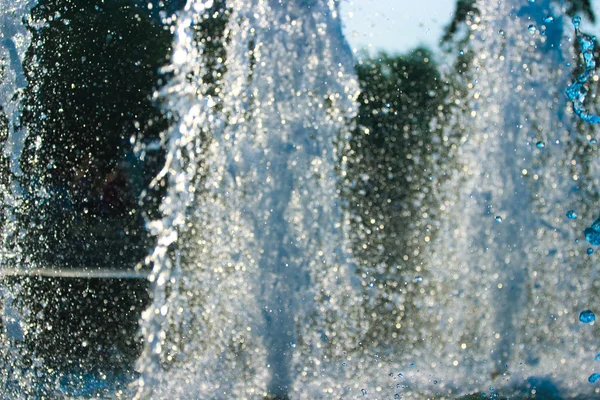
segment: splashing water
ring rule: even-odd
[[[166,219],[155,223],[159,244],[150,259],[154,263],[155,299],[144,315],[143,330],[147,345],[139,364],[146,370],[140,383],[144,389],[159,373],[161,360],[168,370],[156,393],[179,391],[183,393],[220,392],[237,396],[266,391],[274,396],[285,396],[296,390],[310,394],[297,371],[311,359],[321,360],[319,370],[323,372],[341,344],[352,345],[361,335],[360,317],[347,320],[338,316],[352,311],[360,301],[350,290],[352,268],[344,249],[344,228],[335,176],[347,136],[347,123],[357,108],[354,102],[358,91],[348,50],[341,35],[337,4],[318,0],[310,7],[301,2],[274,3],[238,1],[232,2],[226,30],[226,73],[218,80],[219,99],[192,95],[203,92],[203,71],[189,71],[205,64],[201,47],[192,36],[201,11],[213,6],[211,1],[189,1],[177,19],[171,68],[176,76],[162,94],[168,101],[168,107],[181,113],[178,124],[168,134],[170,148],[164,174],[171,175],[170,191],[162,208]],[[178,235],[177,225],[191,220],[198,228]],[[201,150],[205,158],[201,180],[194,168]],[[169,247],[179,238],[176,264],[169,257]],[[169,368],[170,348],[179,349],[174,368]],[[173,280],[173,265],[180,269],[180,281]],[[199,140],[200,129],[209,137],[205,145]],[[164,295],[166,285],[172,286],[171,300]],[[207,312],[217,306],[221,308],[214,317]],[[208,327],[188,325],[194,320]],[[323,331],[331,332],[324,343]]]
[[[18,0],[16,1],[0,1],[0,62],[2,74],[0,78],[0,116],[3,133],[3,149],[0,158],[0,173],[4,175],[0,186],[2,206],[2,230],[0,242],[0,269],[9,268],[15,263],[21,264],[25,257],[20,246],[20,234],[16,219],[18,213],[23,211],[23,193],[17,179],[22,174],[20,160],[27,134],[27,130],[21,124],[23,90],[28,83],[23,68],[26,52],[31,42],[31,34],[24,24],[35,2],[30,0]],[[16,396],[20,389],[12,386],[16,381],[28,390],[35,378],[33,369],[25,370],[21,357],[13,343],[22,341],[25,328],[21,316],[13,304],[19,295],[20,287],[16,285],[9,285],[2,274],[0,285],[0,294],[2,298],[2,324],[4,330],[0,336],[0,376],[0,397]]]
[[[159,373],[159,358],[161,354],[166,332],[166,317],[172,301],[168,293],[168,285],[176,282],[174,269],[178,268],[180,260],[179,251],[174,249],[174,245],[185,228],[187,210],[194,198],[193,181],[197,173],[204,144],[202,134],[211,126],[211,113],[210,100],[205,94],[206,87],[201,80],[204,73],[202,59],[204,48],[194,42],[190,31],[194,16],[206,12],[212,5],[212,0],[190,2],[186,6],[175,31],[172,63],[165,71],[174,75],[168,86],[157,94],[166,100],[165,108],[180,111],[179,120],[166,134],[167,150],[165,165],[151,185],[158,185],[163,178],[168,181],[168,191],[161,205],[162,219],[149,223],[149,229],[157,238],[157,245],[145,262],[154,266],[148,280],[154,284],[152,305],[142,314],[141,332],[146,344],[139,364],[142,375],[138,382],[139,388],[136,398],[147,396],[152,388],[156,384]],[[190,75],[196,78],[190,85],[189,79]],[[170,296],[174,296],[177,292],[173,290]]]
[[[580,313],[579,318],[580,322],[585,323],[590,323],[595,321],[595,314],[590,310],[585,310]]]
[[[575,29],[577,40],[580,46],[581,51],[584,63],[584,71],[578,76],[573,84],[567,87],[566,93],[573,105],[574,112],[584,121],[593,124],[600,123],[600,117],[587,111],[584,104],[588,91],[585,85],[594,74],[596,68],[596,64],[594,56],[594,39],[584,34],[580,30],[581,18],[576,16],[571,20]]]
[[[463,84],[468,88],[468,108],[476,111],[476,118],[457,118],[446,136],[466,125],[465,135],[457,144],[457,157],[464,172],[455,174],[439,192],[448,195],[446,219],[438,229],[441,237],[435,242],[433,262],[426,270],[435,269],[439,284],[433,287],[443,294],[448,281],[455,282],[456,288],[444,301],[444,307],[453,315],[440,314],[439,321],[445,321],[445,332],[439,334],[445,344],[435,354],[457,354],[464,350],[473,356],[467,362],[461,357],[455,368],[480,373],[474,380],[493,382],[496,389],[520,377],[549,376],[558,385],[569,387],[571,381],[580,380],[589,374],[578,361],[567,369],[558,366],[565,353],[581,357],[589,350],[587,345],[565,346],[561,342],[572,333],[573,318],[561,316],[545,334],[536,333],[540,327],[547,326],[547,317],[568,306],[569,313],[579,313],[573,306],[593,292],[590,280],[572,273],[565,277],[565,265],[571,270],[571,254],[586,254],[575,242],[577,234],[573,225],[565,229],[558,221],[564,216],[565,203],[578,204],[567,170],[557,165],[557,160],[568,159],[558,126],[573,128],[574,119],[560,108],[568,106],[566,96],[559,96],[570,80],[563,61],[571,57],[565,35],[567,25],[552,1],[538,1],[527,4],[517,1],[496,3],[477,2],[479,14],[472,15],[470,35],[476,37],[471,50],[474,68]],[[463,316],[476,309],[484,310],[476,320],[468,320]],[[552,286],[567,284],[579,288],[574,292],[569,289],[549,290]],[[489,225],[495,215],[511,216],[499,224]],[[541,28],[550,11],[554,19],[543,32]],[[463,343],[453,338],[478,338],[475,343]],[[487,295],[473,293],[472,287],[486,288]],[[430,305],[434,309],[441,299],[433,296]],[[555,98],[564,98],[562,105],[555,104]],[[478,357],[490,353],[491,360]],[[582,257],[587,269],[589,257]],[[439,364],[430,374],[439,372]],[[521,34],[530,27],[530,34]]]
[[[383,308],[367,313],[367,306],[385,282],[358,273],[348,248],[348,218],[342,211],[341,189],[358,91],[350,53],[342,35],[338,1],[235,1],[190,0],[176,15],[163,15],[165,25],[174,35],[170,64],[162,70],[166,84],[154,95],[172,123],[160,140],[165,149],[165,166],[151,185],[165,188],[158,219],[147,224],[157,243],[144,262],[151,267],[152,301],[139,323],[145,346],[138,361],[137,398],[261,398],[348,398],[382,391],[389,397],[452,397],[479,391],[514,393],[512,387],[543,377],[568,394],[588,393],[578,385],[591,372],[584,355],[593,348],[593,333],[577,325],[578,304],[596,291],[586,273],[590,257],[571,267],[581,250],[574,242],[577,215],[568,208],[586,212],[574,199],[572,172],[560,170],[560,165],[574,165],[563,146],[573,122],[556,99],[569,78],[561,68],[568,46],[562,43],[564,20],[550,1],[478,3],[469,28],[473,69],[462,77],[466,94],[454,94],[447,126],[436,127],[444,137],[455,129],[465,133],[452,147],[453,165],[435,164],[435,177],[444,177],[432,195],[441,196],[444,209],[441,219],[427,226],[427,246],[422,247],[423,262],[408,274]],[[7,156],[19,158],[18,99],[10,97],[25,86],[18,65],[12,68],[4,103],[15,106],[6,113],[15,121]],[[88,383],[101,391],[114,380],[76,373],[64,376],[58,387],[67,395],[90,395]],[[224,16],[226,21],[211,42],[202,37],[203,24]],[[395,322],[388,336],[376,336],[373,324],[393,317]],[[590,76],[577,78],[578,95],[570,100],[582,107],[585,97],[579,94]],[[600,221],[590,228],[589,243],[600,242]],[[581,313],[580,322],[590,323],[596,318],[590,310]],[[132,140],[140,152],[150,151],[148,145]],[[26,37],[18,46],[29,47]],[[18,162],[10,167],[18,175]],[[576,27],[578,39],[587,43]]]
[[[591,244],[595,246],[596,246],[600,245],[600,218],[597,218],[592,224],[592,225],[584,230],[584,235],[587,241]]]

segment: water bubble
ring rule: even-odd
[[[367,393],[365,389],[361,389],[361,392],[364,397],[365,395],[366,397]]]
[[[587,241],[591,244],[595,246],[596,246],[600,245],[600,229],[598,229],[596,222],[598,222],[598,220],[596,220],[592,226],[584,230],[584,234]]]
[[[568,210],[566,214],[567,218],[571,219],[575,219],[579,216],[573,211],[575,210]]]
[[[595,384],[599,379],[600,381],[600,373],[595,373],[591,375],[590,376],[588,379],[589,383]]]
[[[595,251],[591,248],[588,248],[586,251],[586,252],[588,255],[592,255],[594,252]]]
[[[545,142],[543,141],[539,141],[536,143],[536,147],[539,149],[541,149],[545,147]]]
[[[600,124],[600,116],[592,114],[586,109],[584,104],[588,90],[584,85],[594,74],[596,67],[596,63],[594,53],[594,38],[580,32],[581,17],[575,16],[572,20],[577,38],[585,64],[585,69],[576,79],[574,83],[567,87],[566,93],[573,106],[573,110],[577,116],[586,122],[593,124]]]
[[[535,33],[536,29],[535,25],[532,24],[527,27],[529,28],[527,28],[530,33],[533,34]]]
[[[544,22],[547,23],[552,23],[554,20],[553,16],[546,16],[548,17],[544,18]]]
[[[414,282],[417,283],[419,283],[423,281],[423,278],[421,276],[417,276],[414,278]]]
[[[495,219],[496,222],[501,223],[503,219],[502,218],[501,216],[496,216]]]
[[[580,322],[585,323],[590,323],[595,321],[595,314],[590,310],[585,310],[580,313],[579,318]]]

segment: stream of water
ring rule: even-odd
[[[576,32],[561,3],[552,0],[479,2],[449,46],[460,50],[446,56],[441,85],[455,88],[430,127],[439,144],[457,137],[447,152],[433,153],[430,175],[434,190],[418,198],[435,197],[435,220],[424,211],[414,216],[410,228],[423,227],[419,251],[394,261],[398,272],[383,285],[376,280],[382,265],[359,264],[353,244],[387,232],[375,215],[353,219],[345,193],[355,177],[348,177],[351,136],[371,133],[357,122],[360,88],[352,55],[343,34],[338,0],[188,0],[185,4],[150,2],[117,10],[131,14],[131,30],[122,30],[101,18],[111,10],[108,3],[80,9],[96,18],[99,34],[89,45],[119,48],[138,32],[152,32],[154,47],[135,45],[122,53],[126,65],[148,75],[150,97],[121,103],[110,93],[110,68],[85,69],[93,56],[73,45],[79,37],[76,1],[56,10],[46,1],[0,1],[1,106],[4,117],[2,256],[3,335],[0,392],[13,399],[40,396],[166,398],[453,398],[474,393],[513,398],[594,398],[600,395],[591,375],[599,370],[596,324],[582,311],[595,309],[599,295],[595,258],[588,220],[595,220],[600,183],[593,125],[581,125],[577,116],[595,124],[597,117],[583,108],[589,82],[597,82],[591,39],[580,32],[581,20],[575,19]],[[139,342],[123,330],[96,347],[111,371],[57,356],[45,356],[59,330],[49,310],[64,314],[72,296],[89,295],[117,327],[121,311],[139,328]],[[81,258],[52,248],[62,225],[73,228],[90,223],[95,228],[68,236],[88,256]],[[87,340],[69,325],[60,341],[91,357]],[[125,97],[141,91],[114,59]],[[60,31],[55,66],[46,68],[51,32]],[[63,67],[84,82],[52,86]],[[121,160],[103,169],[95,165],[112,153]],[[84,102],[73,101],[62,90],[85,91]],[[80,107],[96,110],[93,122],[79,117]],[[81,130],[68,140],[52,142],[69,129]],[[463,61],[465,73],[454,77],[452,64]],[[128,51],[145,53],[145,62],[128,58]],[[125,184],[136,188],[128,203],[122,189]],[[61,171],[60,151],[72,154]],[[93,239],[114,233],[118,243]],[[584,74],[574,74],[582,51]],[[61,201],[58,213],[47,207],[58,197]],[[163,63],[158,73],[148,72],[150,63]],[[46,286],[46,279],[61,279],[68,283]],[[149,239],[136,228],[143,218]],[[136,266],[127,254],[143,254]],[[101,322],[80,317],[92,329]],[[98,129],[88,144],[86,129]],[[97,106],[106,97],[115,106]],[[21,282],[8,276],[30,275]],[[371,307],[385,297],[385,307]],[[154,171],[148,164],[164,165]]]

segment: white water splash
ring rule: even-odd
[[[564,214],[578,197],[571,189],[577,185],[565,160],[569,155],[567,142],[575,127],[563,91],[569,80],[570,69],[564,66],[571,57],[569,19],[560,17],[565,12],[550,1],[523,3],[513,2],[477,3],[481,14],[469,20],[470,48],[473,52],[472,73],[464,82],[468,89],[463,106],[452,128],[465,130],[466,135],[455,153],[460,166],[447,186],[439,190],[446,195],[447,220],[440,229],[433,260],[438,292],[446,294],[435,320],[440,320],[439,345],[423,365],[437,364],[437,369],[425,367],[429,374],[446,380],[437,390],[458,393],[485,391],[490,386],[507,390],[537,382],[554,385],[563,396],[593,392],[593,387],[585,386],[594,349],[590,344],[592,332],[578,325],[577,316],[583,297],[592,304],[598,302],[587,274],[572,273],[590,262],[584,256],[585,249],[573,242],[580,233]]]
[[[2,159],[7,161],[8,170],[3,170],[7,184],[1,184],[2,196],[3,218],[0,265],[4,268],[10,268],[11,264],[20,263],[25,257],[21,250],[18,238],[19,234],[15,216],[22,206],[22,192],[16,177],[21,175],[20,159],[28,133],[20,124],[23,91],[28,83],[24,71],[25,54],[31,43],[31,35],[25,25],[25,20],[29,18],[31,10],[36,2],[29,0],[18,0],[16,1],[0,1],[0,106],[7,121],[7,135],[4,139]],[[16,285],[9,285],[2,279],[0,294],[2,298],[2,315],[3,327],[0,340],[1,366],[0,395],[7,397],[14,396],[13,390],[20,390],[26,394],[35,380],[34,372],[21,371],[21,357],[13,344],[23,340],[23,335],[26,328],[19,313],[13,304],[21,289]],[[10,386],[11,380],[19,383],[20,389]]]
[[[284,396],[296,385],[305,392],[302,367],[327,362],[327,354],[341,353],[341,344],[356,346],[361,319],[342,317],[360,303],[351,290],[352,271],[342,246],[345,242],[337,176],[350,119],[356,111],[357,84],[352,75],[352,61],[342,37],[336,2],[290,2],[284,6],[276,1],[232,2],[226,34],[226,72],[217,85],[222,95],[215,99],[203,96],[203,45],[194,40],[192,26],[201,21],[203,11],[213,2],[190,1],[178,18],[172,61],[176,77],[164,93],[168,101],[167,108],[181,113],[180,121],[168,134],[172,164],[169,172],[174,177],[163,207],[166,216],[158,230],[159,245],[154,253],[155,300],[143,318],[147,348],[139,364],[145,369],[143,384],[158,373],[158,358],[162,352],[164,365],[172,364],[154,395],[170,393],[209,393],[215,397],[256,396],[258,392]],[[182,261],[175,276],[167,252],[177,235],[172,227],[177,220],[189,227],[175,250]],[[179,134],[190,132],[192,146],[185,154],[195,153],[196,165],[179,161]],[[168,301],[163,287],[169,282],[173,292]],[[195,196],[179,200],[186,190]]]

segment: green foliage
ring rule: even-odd
[[[32,12],[32,24],[41,24],[39,29],[31,29],[33,39],[25,69],[29,82],[25,92],[24,124],[29,134],[22,163],[25,176],[22,183],[26,190],[26,208],[22,219],[31,228],[27,245],[42,265],[77,266],[118,266],[139,261],[145,253],[148,239],[143,227],[143,219],[137,205],[137,198],[153,177],[162,163],[161,152],[147,155],[145,163],[140,163],[132,153],[131,138],[147,141],[157,139],[167,126],[167,119],[151,96],[157,85],[161,83],[159,68],[167,62],[172,35],[159,20],[149,15],[149,9],[125,0],[107,2],[58,0],[39,2]],[[157,204],[149,204],[145,211],[157,210]]]
[[[362,92],[359,98],[360,109],[357,118],[357,127],[350,142],[348,157],[348,174],[350,181],[348,200],[352,221],[353,248],[359,264],[358,269],[366,289],[372,283],[380,296],[372,300],[369,315],[378,314],[384,309],[389,309],[384,314],[387,322],[379,321],[373,324],[373,337],[381,330],[397,330],[396,325],[404,318],[404,310],[391,310],[397,302],[394,298],[414,291],[413,279],[420,271],[425,246],[432,240],[430,221],[439,207],[433,194],[437,180],[432,171],[434,163],[431,159],[447,153],[433,120],[442,117],[449,88],[441,81],[440,72],[431,52],[423,47],[404,55],[392,56],[385,54],[361,62],[355,66]],[[380,336],[389,338],[389,332]]]

